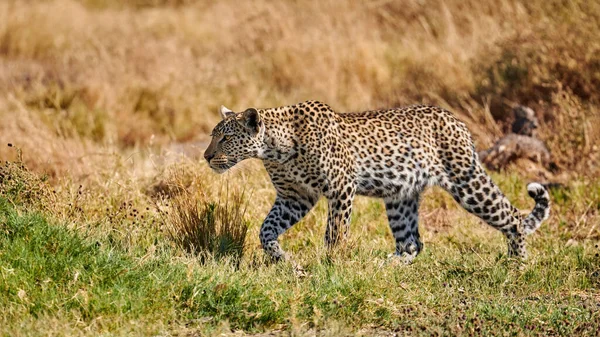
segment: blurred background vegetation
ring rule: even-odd
[[[2,141],[19,141],[28,163],[53,175],[69,172],[83,176],[96,170],[89,157],[87,168],[76,161],[93,152],[109,149],[119,150],[149,145],[157,146],[203,139],[218,119],[215,109],[221,104],[237,109],[286,105],[309,99],[323,100],[339,111],[353,111],[418,103],[436,104],[448,108],[465,120],[476,136],[479,147],[487,147],[505,131],[514,105],[521,104],[533,108],[541,122],[541,138],[548,142],[561,164],[580,174],[597,173],[600,84],[600,3],[593,1],[517,1],[511,0],[489,1],[420,0],[402,1],[272,1],[104,0],[8,1],[0,3],[0,108]]]

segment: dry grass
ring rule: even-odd
[[[314,98],[326,101],[341,112],[422,102],[444,105],[469,122],[481,146],[489,145],[501,132],[493,118],[506,121],[511,104],[531,104],[549,124],[570,113],[553,96],[567,90],[582,103],[580,110],[597,119],[598,83],[598,42],[597,4],[577,0],[567,5],[537,1],[524,3],[507,0],[494,2],[466,1],[351,2],[347,1],[303,2],[248,2],[128,1],[21,1],[13,0],[0,3],[0,53],[3,60],[0,70],[0,108],[2,140],[19,141],[30,157],[25,160],[52,174],[89,175],[94,169],[94,160],[104,163],[104,158],[85,158],[92,153],[105,153],[117,148],[164,144],[199,139],[217,122],[215,108],[222,103],[239,109],[249,106],[277,106]]]
[[[250,222],[246,218],[248,203],[244,191],[229,193],[229,188],[226,188],[225,193],[220,195],[217,201],[206,200],[206,197],[187,189],[181,180],[175,180],[170,185],[175,187],[170,194],[175,190],[175,195],[169,198],[167,194],[161,194],[157,203],[157,208],[164,221],[171,239],[181,248],[194,256],[198,256],[200,260],[228,258],[238,266],[246,248],[246,239]]]
[[[0,196],[7,198],[14,204],[20,204],[34,208],[39,208],[47,210],[52,201],[50,189],[46,181],[46,177],[40,177],[26,169],[22,161],[22,152],[20,148],[15,148],[16,156],[16,161],[5,161],[0,167]],[[9,142],[8,147],[13,148],[13,145]]]

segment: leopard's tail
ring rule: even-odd
[[[527,187],[528,192],[529,196],[535,200],[535,205],[532,211],[523,221],[523,230],[526,235],[532,234],[534,232],[540,227],[541,223],[549,217],[550,209],[550,203],[549,196],[548,192],[545,187],[538,183],[530,183]]]

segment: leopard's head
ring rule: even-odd
[[[211,134],[212,138],[211,142],[204,154],[204,157],[215,172],[222,173],[244,159],[260,157],[263,151],[265,126],[257,109],[250,108],[245,111],[240,113],[236,113],[222,106],[220,110],[223,120],[215,126]]]

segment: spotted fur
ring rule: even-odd
[[[396,254],[410,262],[422,249],[418,226],[419,197],[427,186],[437,185],[448,191],[461,206],[503,233],[508,240],[508,252],[510,256],[526,257],[525,236],[534,232],[549,215],[549,199],[547,191],[538,183],[528,185],[528,193],[537,202],[532,212],[525,219],[495,185],[480,164],[470,134],[465,125],[444,109],[431,106],[413,106],[404,108],[339,114],[333,111],[328,105],[315,101],[307,101],[296,105],[266,109],[249,109],[241,113],[235,113],[222,106],[223,120],[213,130],[211,143],[205,153],[205,158],[216,172],[223,172],[246,158],[261,158],[277,193],[277,197],[260,230],[260,241],[267,254],[277,260],[287,256],[278,243],[278,237],[305,216],[322,195],[328,199],[328,218],[325,237],[326,246],[332,246],[347,235],[354,196],[362,195],[384,199],[390,227],[396,243]]]

